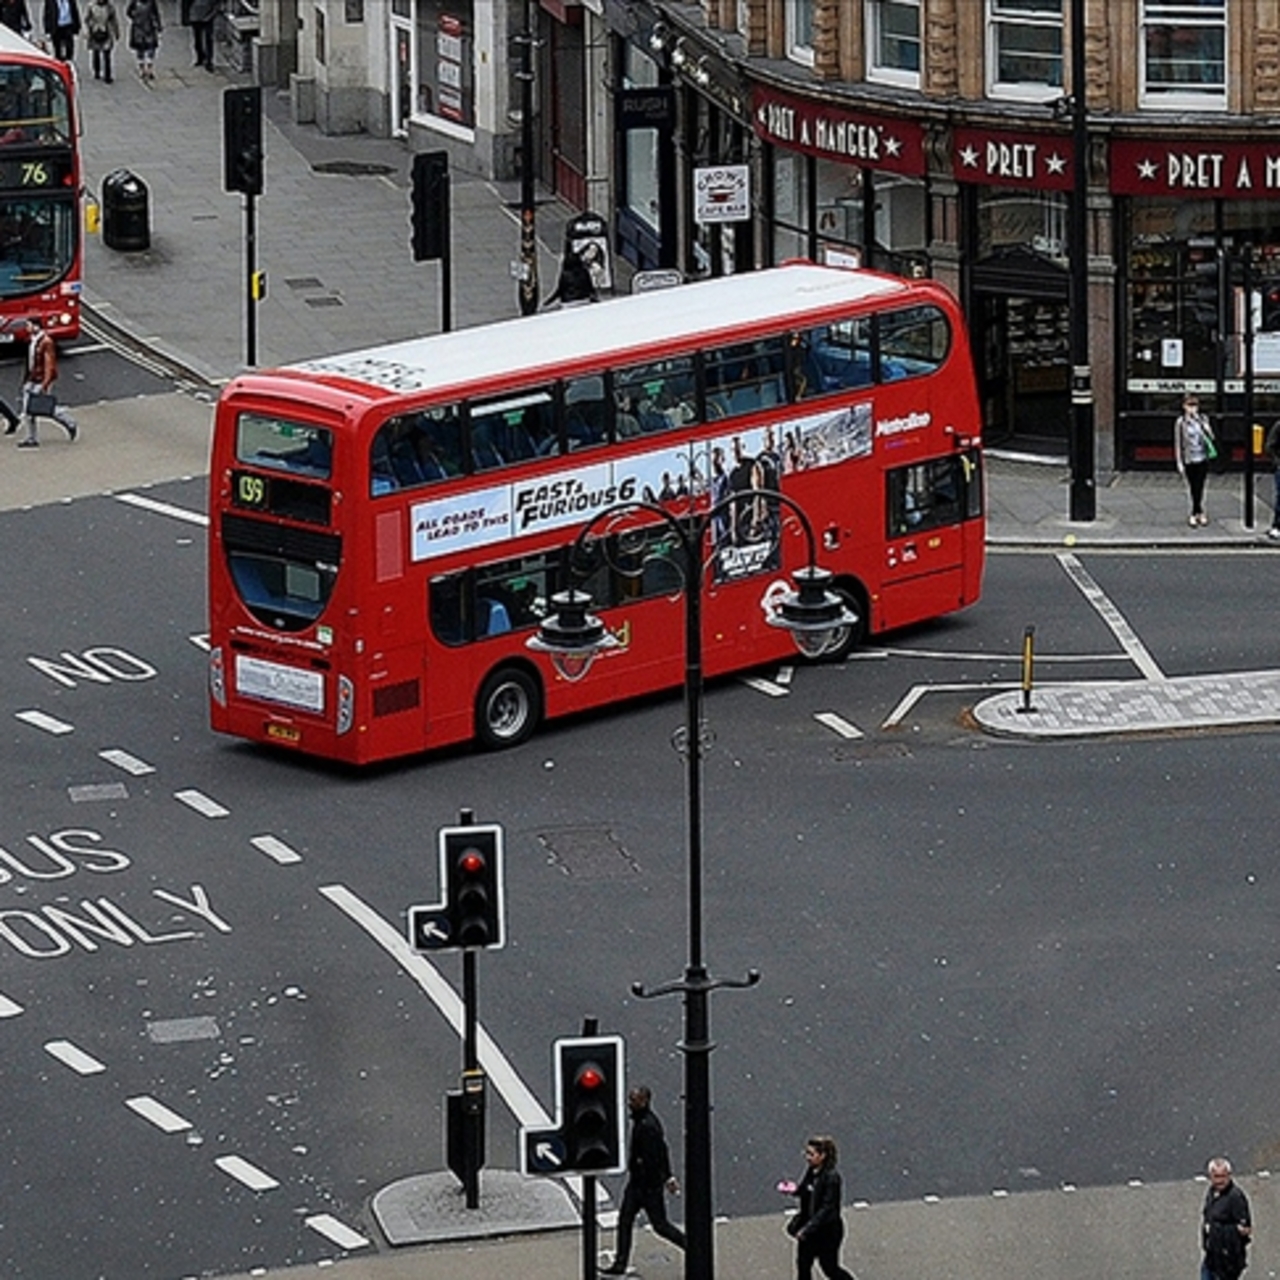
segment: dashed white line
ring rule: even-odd
[[[23,1007],[15,1001],[0,993],[0,1018],[9,1018],[21,1015],[24,1011]]]
[[[273,1177],[236,1154],[216,1158],[213,1163],[226,1174],[257,1193],[278,1188],[280,1183]]]
[[[814,715],[815,720],[829,728],[840,736],[850,740],[864,737],[863,732],[855,725],[838,714],[833,712],[819,712]]]
[[[207,818],[218,818],[228,816],[230,811],[220,803],[196,789],[186,789],[174,793],[174,798]]]
[[[187,522],[207,527],[209,520],[207,514],[186,509],[130,492],[124,492],[113,495],[119,501],[154,513],[164,515]]]
[[[16,718],[34,727],[55,735],[64,735],[74,731],[73,725],[38,710],[31,709],[15,713]]]
[[[302,856],[284,842],[269,833],[251,838],[250,843],[261,852],[281,865],[298,863],[302,861]]]
[[[189,1130],[193,1127],[191,1122],[154,1098],[146,1095],[125,1099],[125,1104],[138,1115],[166,1133],[175,1133]]]
[[[346,1250],[351,1250],[370,1246],[371,1241],[330,1214],[318,1214],[304,1218],[305,1225],[323,1235],[340,1248]]]
[[[56,1040],[45,1043],[44,1048],[50,1055],[81,1075],[91,1075],[106,1071],[105,1065],[68,1040]]]
[[[775,682],[759,677],[748,676],[741,679],[741,683],[750,688],[771,697],[783,697],[788,695],[789,689]]]
[[[117,748],[103,749],[98,753],[100,758],[133,776],[143,776],[155,772],[155,767],[122,749]]]

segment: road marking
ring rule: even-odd
[[[15,1001],[8,997],[0,993],[0,1019],[13,1017],[21,1015],[24,1011],[23,1007]]]
[[[1061,566],[1108,627],[1132,662],[1147,680],[1163,680],[1164,673],[1116,606],[1102,590],[1073,553],[1058,553],[1056,557]]]
[[[146,1095],[125,1099],[125,1105],[141,1117],[166,1133],[174,1133],[186,1131],[193,1127],[190,1122],[154,1098]]]
[[[67,788],[70,800],[74,803],[89,803],[129,799],[129,794],[126,784],[118,782],[109,783],[75,784]]]
[[[367,1238],[345,1224],[332,1215],[326,1214],[311,1215],[303,1220],[305,1225],[323,1235],[340,1248],[346,1250],[351,1250],[370,1246],[371,1241]]]
[[[294,864],[302,861],[302,856],[285,843],[273,835],[266,834],[252,837],[250,843],[260,851],[281,865]]]
[[[217,1157],[214,1162],[217,1167],[229,1176],[256,1192],[266,1191],[279,1187],[280,1182],[238,1155]]]
[[[794,674],[794,667],[787,665],[779,668],[775,677],[776,683],[781,686],[786,687],[790,685]]]
[[[848,739],[859,739],[864,737],[863,733],[858,727],[834,712],[819,712],[814,715],[815,720],[829,728],[842,737]]]
[[[741,683],[754,690],[772,697],[783,697],[788,695],[790,690],[772,681],[759,677],[750,676],[741,678]]]
[[[211,644],[208,633],[198,633],[188,637],[192,644],[206,652],[210,652]]]
[[[38,710],[26,710],[15,713],[16,718],[30,725],[55,735],[61,735],[70,733],[74,731],[74,726]]]
[[[188,789],[174,793],[174,798],[207,818],[218,818],[228,816],[230,811],[218,802],[196,789]]]
[[[882,723],[881,729],[895,728],[922,697],[933,692],[962,692],[972,690],[1002,690],[1021,687],[1017,682],[980,682],[976,683],[921,684],[913,686],[894,708],[889,715]]]
[[[1005,654],[977,651],[959,651],[916,649],[885,649],[876,656],[884,658],[890,657],[989,663],[1022,663],[1022,652]],[[1035,658],[1037,665],[1048,663],[1070,664],[1129,661],[1129,655],[1110,651],[1106,653],[1092,654],[1043,654],[1037,651]],[[850,655],[850,662],[857,655]]]
[[[69,1041],[63,1040],[56,1040],[45,1043],[44,1048],[50,1055],[81,1075],[91,1075],[106,1071],[105,1065]]]
[[[210,523],[207,514],[193,511],[130,492],[122,492],[113,495],[118,501],[141,509],[205,527]]]
[[[140,776],[155,773],[155,767],[122,749],[116,748],[104,749],[98,753],[100,758],[133,776]]]

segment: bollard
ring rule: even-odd
[[[1016,709],[1020,713],[1031,713],[1035,711],[1032,700],[1034,665],[1034,626],[1027,626],[1024,633],[1021,664],[1021,677],[1022,705]]]

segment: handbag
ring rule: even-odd
[[[35,392],[28,394],[25,407],[28,415],[33,417],[44,416],[49,417],[53,415],[56,408],[56,398],[51,394]]]
[[[1210,461],[1216,460],[1218,456],[1218,450],[1216,444],[1212,435],[1206,433],[1204,439],[1206,458]]]

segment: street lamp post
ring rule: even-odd
[[[1085,0],[1071,0],[1071,97],[1074,176],[1069,233],[1072,382],[1071,386],[1070,481],[1069,515],[1072,521],[1089,522],[1096,518],[1095,452],[1095,419],[1089,347],[1088,197],[1088,143],[1085,71]]]
[[[796,516],[807,541],[807,566],[794,574],[799,588],[778,598],[768,620],[789,631],[802,653],[815,658],[840,641],[842,630],[858,621],[827,588],[831,575],[816,565],[813,529],[801,507],[778,492],[758,491],[736,494],[695,514],[676,515],[654,502],[622,502],[604,510],[583,528],[574,544],[570,563],[581,563],[590,549],[600,545],[609,556],[609,532],[621,528],[621,540],[653,530],[655,517],[675,535],[675,554],[658,555],[682,572],[685,621],[684,727],[680,747],[685,755],[688,883],[688,955],[683,977],[651,990],[636,982],[631,989],[640,999],[678,993],[684,995],[685,1123],[686,1280],[711,1280],[714,1275],[712,1181],[709,994],[720,987],[748,987],[759,981],[759,972],[751,969],[743,980],[723,980],[710,977],[703,958],[703,900],[702,763],[705,747],[702,722],[703,675],[701,598],[706,566],[716,563],[716,551],[703,555],[716,521],[761,500],[776,510],[784,506]],[[528,647],[550,655],[557,670],[568,679],[582,679],[596,655],[618,644],[599,618],[589,613],[591,597],[573,589],[553,597],[555,612],[547,617]]]
[[[533,1],[524,0],[523,10],[524,32],[518,39],[521,45],[520,71],[516,74],[521,86],[521,225],[520,258],[521,272],[519,280],[518,297],[521,316],[533,315],[538,309],[539,288],[536,235],[535,170],[534,152],[535,142],[533,95],[535,38]]]

